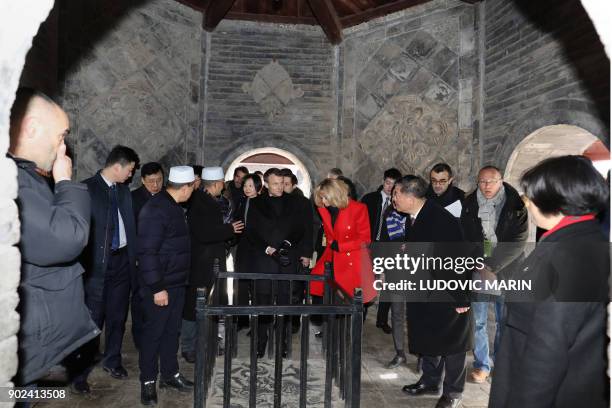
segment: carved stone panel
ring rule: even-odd
[[[274,119],[284,112],[285,107],[294,99],[302,97],[304,93],[299,87],[295,87],[288,72],[276,61],[272,61],[258,71],[251,83],[245,83],[242,88],[244,92],[252,96],[254,101],[259,105],[262,112],[265,113],[270,121]]]
[[[433,161],[444,161],[452,165],[456,163],[458,158],[457,139],[457,110],[451,108],[431,103],[417,95],[395,95],[387,104],[369,123],[359,136],[359,146],[382,169],[393,166],[398,166],[403,172],[423,175],[428,171]]]

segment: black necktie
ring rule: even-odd
[[[119,249],[120,241],[119,221],[118,212],[118,200],[117,189],[115,183],[110,187],[111,201],[111,214],[113,225],[113,231],[111,247],[112,250],[116,250]]]

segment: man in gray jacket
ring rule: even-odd
[[[76,261],[88,241],[90,221],[90,199],[85,185],[72,181],[72,160],[66,154],[65,138],[69,132],[68,117],[62,109],[44,94],[25,88],[18,90],[16,100],[11,110],[9,155],[15,160],[18,170],[18,203],[21,226],[21,281],[19,285],[21,325],[19,335],[19,365],[16,383],[25,386],[33,384],[78,347],[98,335],[99,330],[92,320],[85,305],[82,279],[83,267]],[[52,174],[52,182],[41,174]]]

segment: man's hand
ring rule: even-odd
[[[57,154],[56,159],[53,164],[52,171],[53,178],[56,184],[60,181],[67,180],[71,180],[72,172],[72,162],[70,158],[66,155],[66,147],[65,143],[62,143],[59,148]]]
[[[160,306],[167,306],[168,304],[168,293],[165,289],[161,291],[154,294],[154,301],[155,305]]]
[[[456,308],[456,312],[459,314],[465,313],[471,308],[469,307],[458,307],[460,308]]]
[[[275,248],[268,246],[265,251],[266,254],[268,255],[272,255],[276,252],[276,248]]]
[[[237,221],[233,223],[232,224],[233,230],[235,234],[239,234],[243,232],[244,227],[244,223],[241,221]]]
[[[310,258],[304,257],[300,257],[301,262],[304,267],[308,267],[310,264]]]

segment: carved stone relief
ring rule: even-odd
[[[284,112],[286,106],[294,99],[302,97],[304,93],[302,89],[294,86],[289,74],[278,62],[274,60],[257,72],[252,82],[243,84],[242,88],[244,92],[252,96],[254,101],[259,105],[262,112],[272,121]]]
[[[457,143],[457,111],[444,105],[432,104],[416,95],[396,95],[389,100],[386,105],[369,123],[361,133],[359,140],[360,148],[367,153],[373,162],[379,164],[382,169],[392,166],[398,166],[403,172],[422,175],[426,173],[433,162],[444,161],[452,165],[457,164],[459,153],[459,147]]]

